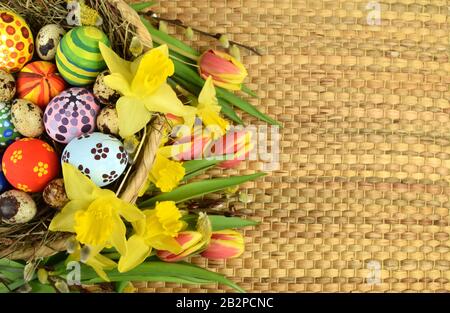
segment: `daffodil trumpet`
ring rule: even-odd
[[[174,64],[170,58],[167,45],[162,45],[145,53],[145,54],[130,62],[121,58],[110,48],[105,45],[100,43],[100,50],[111,74],[105,77],[105,83],[111,88],[118,91],[122,95],[119,99],[116,105],[119,121],[119,133],[122,138],[126,138],[138,132],[148,124],[153,114],[158,113],[168,114],[169,113],[183,118],[185,124],[189,125],[193,125],[195,117],[196,109],[181,102],[174,91],[167,82],[167,77],[174,75]]]

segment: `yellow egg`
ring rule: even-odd
[[[23,18],[12,12],[4,10],[0,10],[0,69],[12,73],[20,71],[27,62],[31,60],[34,50],[34,42],[32,33],[29,26]]]

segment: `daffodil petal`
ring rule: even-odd
[[[142,102],[138,99],[129,97],[121,97],[118,101],[116,105],[119,121],[119,128],[120,136],[124,138],[128,137],[138,132],[145,127],[150,120],[152,115],[146,108]]]
[[[128,239],[127,244],[126,254],[122,255],[119,261],[118,266],[118,271],[122,273],[130,270],[142,263],[149,256],[151,251],[151,246],[147,245],[145,241],[142,237],[137,235],[133,235]]]
[[[90,202],[81,200],[73,200],[67,203],[60,213],[56,214],[52,220],[49,226],[49,231],[71,232],[75,232],[74,228],[75,222],[75,214],[78,212],[87,208]]]
[[[164,235],[160,235],[158,236],[152,237],[149,242],[153,248],[157,249],[158,250],[163,250],[168,251],[174,254],[178,254],[182,252],[182,248],[180,244],[173,238],[169,236]]]
[[[92,267],[99,277],[103,279],[105,281],[109,282],[110,280],[105,271],[106,270],[110,270],[116,267],[117,265],[115,262],[104,256],[100,254],[94,256],[89,258],[86,264]]]
[[[209,76],[204,85],[202,89],[198,98],[199,103],[205,105],[209,104],[213,105],[217,105],[218,101],[216,95],[216,91],[214,85],[213,80],[211,76]]]
[[[111,235],[111,243],[113,247],[115,247],[118,252],[122,255],[126,254],[127,250],[126,243],[126,228],[123,222],[119,216],[118,216],[114,218],[114,222],[113,231]]]
[[[70,200],[76,200],[81,199],[86,201],[90,201],[94,200],[93,193],[101,189],[95,185],[88,177],[84,175],[79,171],[72,165],[68,163],[63,163],[62,166],[64,180],[64,184],[67,195]]]
[[[145,216],[140,209],[139,210],[136,206],[126,202],[122,201],[121,200],[118,209],[119,214],[126,220],[129,222],[135,222],[139,220],[145,219]]]
[[[196,108],[187,105],[183,105],[172,88],[165,82],[158,90],[146,99],[146,108],[150,111],[164,113],[170,113],[177,116],[183,117],[185,124],[190,127],[194,124],[195,118]]]
[[[107,86],[114,90],[119,91],[122,95],[127,96],[131,94],[131,88],[129,83],[124,76],[118,73],[114,73],[112,74],[104,77],[104,80]]]
[[[127,81],[131,81],[133,76],[130,70],[131,63],[119,57],[111,48],[100,42],[99,46],[102,56],[106,63],[109,69],[112,74],[117,73],[122,75]]]

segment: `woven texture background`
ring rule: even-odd
[[[260,181],[243,186],[255,202],[249,204],[233,203],[237,211],[261,222],[260,226],[246,230],[246,252],[241,258],[224,262],[208,262],[199,258],[192,259],[196,264],[210,268],[230,277],[247,290],[256,292],[441,291],[450,291],[449,193],[450,163],[450,83],[448,2],[443,0],[426,0],[379,1],[381,12],[381,26],[368,26],[367,16],[372,9],[366,10],[369,1],[269,0],[161,0],[157,11],[167,18],[177,18],[203,30],[230,34],[230,39],[267,49],[263,57],[245,55],[244,60],[250,71],[250,85],[262,99],[253,101],[262,110],[283,123],[279,169]],[[156,283],[137,283],[141,292],[221,292],[229,289],[217,285],[196,286]],[[248,173],[261,169],[263,163],[253,162],[227,174]],[[381,268],[379,283],[369,284],[367,279],[378,264]],[[194,45],[206,49],[211,43],[206,37],[197,37]],[[257,123],[254,119],[244,115],[246,123]]]

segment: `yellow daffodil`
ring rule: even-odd
[[[198,98],[197,114],[201,119],[203,123],[211,133],[213,139],[216,139],[221,136],[225,134],[229,126],[228,122],[221,117],[220,114],[221,108],[218,102],[216,95],[216,91],[214,85],[213,80],[211,76],[209,76],[206,81],[200,94]]]
[[[121,137],[125,138],[134,134],[146,126],[154,112],[169,113],[183,118],[185,124],[190,125],[194,123],[196,108],[185,105],[178,99],[176,94],[173,90],[167,83],[167,78],[174,74],[174,65],[169,57],[167,45],[163,45],[149,51],[132,62],[127,61],[121,58],[110,48],[105,45],[100,43],[100,49],[103,57],[111,73],[111,75],[105,77],[105,83],[111,88],[120,92],[122,96],[118,101],[116,106],[119,120],[119,132]]]
[[[105,247],[113,246],[121,255],[126,254],[126,228],[121,217],[130,222],[135,222],[146,217],[137,207],[119,199],[116,196],[113,191],[101,189],[69,163],[63,163],[62,167],[66,192],[70,200],[61,211],[53,219],[49,227],[51,231],[71,232],[76,234],[76,238],[79,242],[89,246],[100,251]]]
[[[169,192],[173,190],[185,176],[185,169],[181,162],[173,161],[164,156],[158,152],[155,161],[151,170],[148,177],[150,182],[154,183],[162,192]]]
[[[143,211],[147,219],[132,223],[135,233],[127,240],[127,253],[120,258],[118,266],[119,272],[125,272],[130,270],[142,263],[150,254],[153,248],[159,250],[166,250],[178,255],[182,250],[182,247],[175,239],[180,231],[184,229],[186,225],[181,219],[181,213],[178,209],[173,201],[164,201],[156,204],[155,209]]]
[[[82,262],[91,267],[92,267],[99,277],[106,281],[110,280],[104,270],[110,270],[116,268],[117,264],[113,261],[105,256],[101,255],[99,248],[91,248],[87,247],[88,251],[87,255],[83,255],[82,251],[81,246],[77,243],[74,251],[70,255],[67,260],[68,262],[73,261]]]

